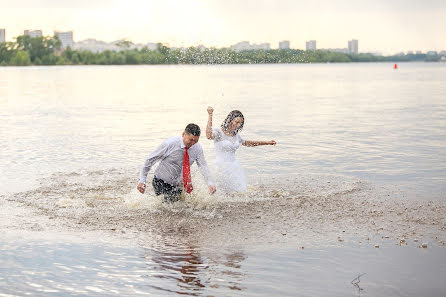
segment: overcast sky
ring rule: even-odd
[[[271,0],[99,0],[0,0],[0,28],[6,29],[6,39],[11,42],[26,29],[43,30],[43,35],[53,35],[53,31],[73,31],[75,41],[93,38],[110,42],[124,38],[137,43],[158,42],[167,43],[171,46],[186,46],[202,44],[206,46],[226,47],[241,41],[256,43],[270,42],[272,48],[278,48],[278,41],[289,40],[292,48],[304,49],[306,40],[317,40],[317,48],[346,48],[348,40],[359,39],[359,52],[378,52],[389,54],[410,51],[446,50],[446,1],[440,0]]]

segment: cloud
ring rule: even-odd
[[[73,1],[61,0],[6,0],[0,0],[0,7],[16,8],[31,9],[36,9],[59,8],[80,8],[84,9],[97,8],[109,6],[114,4],[117,0],[77,0]]]

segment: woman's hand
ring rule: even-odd
[[[210,105],[207,109],[208,114],[211,115],[212,115],[214,110],[213,109]]]
[[[276,141],[272,140],[267,143],[267,144],[272,145],[276,145]]]

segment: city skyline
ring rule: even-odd
[[[154,51],[159,43],[154,42],[138,43],[134,43],[128,40],[122,39],[109,42],[91,38],[75,42],[73,36],[73,31],[62,32],[60,31],[54,31],[53,36],[58,36],[61,42],[61,48],[65,50],[68,46],[74,49],[84,49],[96,52],[101,52],[106,50],[119,51],[124,49],[120,44],[122,41],[129,42],[129,48],[134,49],[138,49],[147,48]],[[290,46],[290,40],[285,40],[279,41],[276,49],[301,50],[310,51],[319,50],[349,54],[361,54],[361,53],[377,55],[384,55],[379,52],[363,52],[359,51],[359,42],[357,39],[347,40],[347,47],[339,48],[318,48],[316,40],[312,40],[306,41],[305,48],[294,48]],[[242,41],[226,47],[236,51],[251,50],[271,50],[276,48],[269,43],[252,44],[248,41]],[[446,56],[446,50],[434,51],[436,50],[429,50],[425,52],[417,50],[417,51],[410,50],[405,52],[400,52],[388,55],[388,56],[395,55],[399,56],[402,55],[424,54]],[[52,35],[44,35],[42,30],[31,30],[25,29],[22,35],[28,35],[31,37],[41,37],[46,36],[50,37]],[[5,29],[0,27],[0,43],[5,41]],[[193,47],[204,48],[209,48],[201,44],[199,45],[193,45]],[[168,44],[163,44],[169,46]],[[175,48],[179,47],[171,47]]]
[[[61,48],[65,50],[68,46],[74,49],[87,49],[95,52],[107,50],[123,50],[118,44],[122,40],[118,40],[108,43],[100,40],[92,39],[88,39],[76,42],[73,40],[73,31],[62,32],[60,31],[54,31],[53,35],[58,37],[61,42]],[[230,46],[230,48],[236,51],[251,50],[266,50],[275,49],[270,43],[252,44],[248,41],[242,41]],[[325,50],[346,53],[358,54],[358,40],[348,40],[348,47],[344,48],[340,48],[332,49],[334,48],[320,49],[321,50]],[[43,34],[42,30],[33,30],[25,29],[22,35],[27,35],[31,37],[38,37],[49,36]],[[157,43],[150,43],[140,44],[131,43],[130,48],[140,48],[147,47],[155,50]],[[284,40],[278,43],[277,49],[299,49],[290,47],[290,41]],[[311,50],[317,50],[316,44],[316,40],[311,40],[306,42],[306,51]],[[0,42],[5,42],[5,29],[0,28]],[[355,48],[351,47],[351,42],[355,42]],[[197,47],[205,47],[202,45],[197,45]]]
[[[54,31],[53,35],[43,34],[42,30],[31,30],[27,29],[20,35],[28,35],[32,37],[53,36],[58,36],[61,41],[61,46],[63,50],[69,46],[73,49],[86,49],[95,52],[101,52],[106,50],[119,51],[124,49],[118,44],[124,41],[128,42],[130,40],[121,39],[107,42],[93,38],[90,38],[76,42],[73,38],[73,31],[62,32],[60,31]],[[347,40],[347,47],[339,48],[320,48],[316,45],[317,41],[315,40],[311,40],[304,42],[306,43],[304,48],[295,48],[290,46],[290,40],[285,40],[279,41],[278,44],[277,49],[306,50],[306,51],[317,50],[354,54],[359,54],[364,53],[378,55],[382,55],[382,53],[376,52],[363,52],[359,51],[359,41],[355,39]],[[252,44],[248,41],[242,41],[226,47],[236,51],[251,50],[265,50],[276,49],[276,48],[269,43]],[[424,54],[445,56],[446,50],[436,51],[429,50],[425,52],[417,50],[418,51],[408,50],[410,51],[394,53],[393,55],[416,54]],[[156,49],[158,43],[154,42],[138,43],[134,43],[130,41],[129,48],[141,49],[145,47],[152,50]],[[5,41],[5,29],[0,27],[0,43]],[[193,45],[193,47],[204,48],[208,48],[201,44],[199,45]],[[168,44],[163,44],[168,46]]]
[[[368,1],[362,0],[351,3],[346,0],[329,1],[317,0],[311,3],[287,0],[245,1],[241,3],[234,1],[207,0],[185,1],[170,0],[162,1],[80,0],[75,3],[51,0],[17,0],[12,3],[4,0],[0,0],[0,28],[6,28],[6,41],[13,41],[14,37],[22,35],[24,29],[43,31],[45,36],[52,35],[54,31],[73,31],[75,42],[92,38],[109,42],[122,39],[126,39],[136,43],[158,42],[168,44],[173,47],[183,47],[203,45],[207,47],[227,47],[246,40],[256,44],[269,43],[277,47],[281,41],[290,41],[290,48],[305,49],[306,41],[317,40],[318,48],[345,48],[348,41],[355,39],[361,42],[359,52],[379,52],[383,54],[392,54],[411,51],[441,51],[446,49],[446,39],[441,36],[442,27],[446,27],[446,20],[442,17],[446,11],[446,3],[436,0],[422,2],[397,0],[389,3],[383,0]]]

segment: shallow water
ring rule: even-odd
[[[378,64],[195,66],[49,67],[0,68],[0,233],[0,295],[159,295],[336,296],[438,296],[446,293],[442,277],[445,271],[446,209],[446,116],[446,64],[402,63],[396,72],[390,64]],[[246,117],[243,139],[276,139],[277,147],[240,148],[236,156],[245,169],[249,184],[249,192],[239,195],[209,194],[195,165],[191,168],[195,191],[175,204],[166,204],[149,188],[144,196],[135,189],[143,159],[166,137],[180,133],[187,122],[194,122],[205,128],[208,104],[215,108],[214,125],[218,125],[231,109],[240,109]],[[202,137],[200,141],[212,170],[214,155],[211,142]],[[352,280],[364,273],[356,285]]]
[[[201,247],[187,241],[172,243],[166,238],[152,238],[146,234],[135,241],[115,238],[97,233],[74,236],[70,234],[47,234],[46,238],[38,238],[34,235],[26,234],[27,240],[21,239],[16,235],[6,237],[8,243],[2,245],[0,257],[1,265],[0,287],[4,296],[42,295],[49,296],[71,295],[76,296],[170,296],[179,294],[193,296],[226,296],[230,295],[257,296],[444,296],[444,277],[446,270],[443,247],[417,248],[413,242],[401,246],[388,239],[380,239],[380,249],[365,243],[338,242],[329,247],[299,247],[292,244],[261,246],[224,246],[217,249]]]

